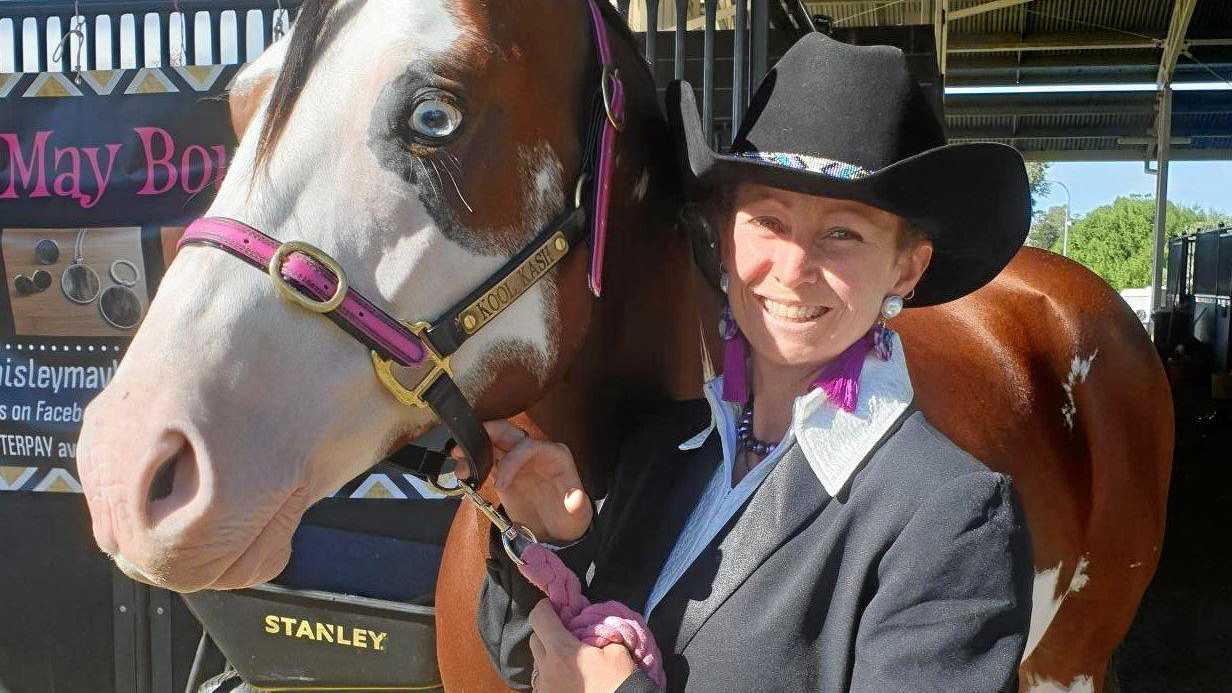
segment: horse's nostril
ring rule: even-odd
[[[164,462],[154,475],[149,490],[148,501],[152,503],[165,498],[172,493],[175,474],[175,467],[182,454],[177,453],[176,455]]]
[[[169,454],[152,475],[147,492],[148,520],[151,526],[157,525],[160,521],[186,505],[197,495],[199,480],[196,455],[191,444],[181,435],[175,433],[174,437],[164,440],[162,450]]]

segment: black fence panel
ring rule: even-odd
[[[1187,275],[1189,242],[1184,238],[1177,238],[1169,241],[1166,267],[1167,287],[1166,301],[1168,305],[1175,305],[1180,302],[1188,287]]]
[[[1194,261],[1192,293],[1197,294],[1213,295],[1218,292],[1219,266],[1219,231],[1205,231],[1196,234],[1196,243]]]
[[[1225,232],[1220,238],[1218,246],[1217,275],[1217,284],[1216,293],[1221,296],[1232,297],[1232,232]]]

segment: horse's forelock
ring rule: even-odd
[[[298,99],[313,65],[319,42],[324,33],[331,10],[339,0],[307,0],[299,11],[282,66],[270,96],[268,115],[264,120],[256,149],[256,167],[261,167],[285,130],[288,117]]]

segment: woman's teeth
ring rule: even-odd
[[[759,297],[765,309],[774,316],[791,320],[804,321],[815,319],[825,312],[825,306],[793,305],[784,304],[764,297]]]

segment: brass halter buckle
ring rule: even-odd
[[[392,373],[392,361],[383,358],[373,350],[370,354],[374,369],[378,378],[395,399],[404,405],[420,408],[429,408],[429,404],[422,398],[425,391],[442,375],[453,378],[449,357],[439,356],[423,333],[431,326],[426,321],[415,322],[403,321],[402,324],[410,330],[419,340],[431,365],[427,373],[422,375],[415,386],[409,389],[402,384]]]
[[[281,245],[274,253],[267,267],[267,271],[278,293],[284,298],[312,312],[322,314],[332,312],[340,306],[344,299],[348,290],[348,282],[340,264],[319,248],[302,241],[289,241]],[[292,287],[282,275],[282,266],[287,257],[293,252],[297,252],[308,257],[326,267],[336,277],[337,285],[332,297],[324,301],[314,300]]]

